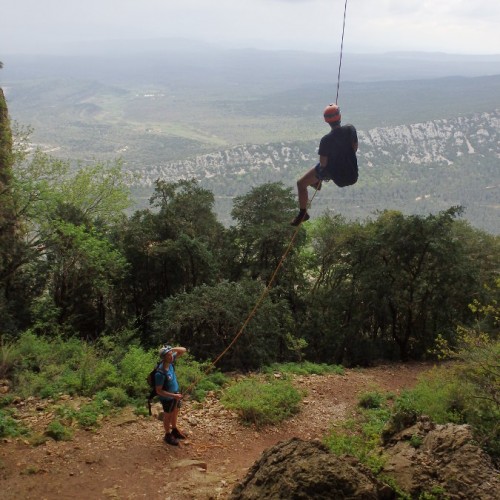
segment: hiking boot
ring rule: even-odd
[[[172,433],[169,433],[165,435],[164,440],[166,443],[174,446],[178,446],[179,445],[179,441],[178,440]]]
[[[310,219],[310,217],[308,213],[307,212],[301,213],[303,212],[299,212],[299,213],[291,223],[292,226],[299,226],[301,223],[306,221]]]
[[[183,433],[176,428],[173,428],[171,433],[173,436],[175,438],[179,440],[185,439],[187,438],[187,434]]]

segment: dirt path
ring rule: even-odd
[[[353,409],[360,393],[376,389],[390,391],[397,394],[403,389],[414,385],[419,375],[431,366],[419,363],[403,365],[387,365],[374,368],[347,370],[344,375],[297,377],[294,382],[307,390],[302,411],[294,418],[280,425],[260,431],[240,425],[232,413],[223,409],[215,398],[209,399],[202,406],[188,401],[182,408],[178,426],[189,434],[189,438],[177,448],[163,443],[162,423],[153,418],[138,418],[126,412],[118,418],[106,422],[95,432],[78,431],[71,442],[48,442],[36,448],[18,440],[5,440],[0,446],[0,496],[1,500],[20,499],[121,499],[156,498],[177,500],[226,498],[235,484],[266,448],[280,441],[293,437],[308,439],[321,438],[331,426],[345,419]],[[26,418],[36,418],[36,404],[30,413],[26,412]]]

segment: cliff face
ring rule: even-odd
[[[12,136],[11,132],[7,106],[3,91],[0,87],[0,193],[2,193],[9,184],[11,176],[12,162]]]
[[[448,120],[437,120],[393,127],[381,127],[368,130],[358,130],[359,146],[358,156],[361,168],[370,167],[383,167],[389,164],[450,166],[475,156],[479,161],[486,158],[498,162],[500,158],[500,109],[489,113],[484,113]],[[208,179],[221,175],[239,177],[258,171],[274,172],[278,180],[293,166],[302,168],[313,165],[317,160],[317,142],[312,141],[289,143],[271,143],[263,145],[242,145],[225,150],[197,156],[184,160],[149,166],[139,171],[139,177],[136,182],[141,185],[151,186],[158,177],[167,180],[195,177],[199,179]]]

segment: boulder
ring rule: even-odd
[[[440,425],[433,424],[429,419],[423,417],[414,425],[394,435],[386,444],[383,451],[387,461],[382,472],[392,477],[403,490],[415,498],[424,493],[441,492],[451,499],[488,500],[500,499],[500,481],[499,472],[495,469],[489,456],[475,443],[469,426],[452,424]]]
[[[377,480],[371,472],[355,459],[350,457],[339,457],[331,454],[327,448],[318,441],[305,441],[295,438],[278,444],[266,450],[261,457],[250,469],[246,477],[233,489],[230,499],[235,500],[288,499],[313,499],[317,500],[348,499],[370,500],[395,498],[394,491]]]
[[[437,425],[422,416],[415,424],[389,437],[379,451],[385,458],[385,464],[380,477],[391,478],[394,484],[410,498],[445,498],[449,500],[500,500],[500,477],[489,456],[475,443],[469,426],[452,424]],[[249,470],[244,480],[235,486],[231,495],[231,500],[296,499],[334,500],[339,499],[395,499],[395,491],[377,479],[369,470],[353,457],[333,455],[320,441],[305,441],[295,438],[276,445],[264,451],[261,457]]]

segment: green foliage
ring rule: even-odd
[[[15,365],[16,361],[16,353],[14,347],[14,343],[6,340],[3,336],[0,336],[0,379],[10,375]]]
[[[65,193],[64,199],[67,204],[77,207],[86,218],[103,221],[108,224],[122,217],[123,211],[129,207],[131,203],[129,189],[125,187],[130,176],[124,173],[122,160],[104,164],[98,163],[88,166],[79,166],[76,170],[76,174],[67,180],[66,185],[62,188]]]
[[[492,262],[499,263],[495,242],[483,238],[481,244],[474,246],[471,242],[472,238],[457,238],[454,219],[462,213],[460,207],[453,207],[436,215],[420,216],[407,216],[395,211],[385,211],[375,220],[360,224],[349,224],[340,217],[323,217],[311,229],[311,243],[314,253],[309,255],[313,293],[307,298],[300,329],[308,344],[308,354],[320,359],[348,365],[364,365],[381,358],[421,358],[433,346],[439,333],[452,341],[456,336],[455,329],[458,322],[470,323],[473,317],[467,306],[482,286],[479,279],[492,274]]]
[[[106,406],[107,402],[115,407],[124,407],[130,403],[130,399],[124,389],[120,387],[109,387],[95,394],[95,399],[105,406]]]
[[[500,375],[491,371],[490,366],[496,366],[500,355],[500,346],[496,343],[491,345],[489,350],[482,350],[481,354],[476,353],[473,361],[466,363],[454,363],[444,367],[436,368],[423,376],[415,388],[402,394],[395,402],[393,414],[384,432],[384,436],[387,437],[414,423],[418,415],[425,414],[437,423],[466,423],[471,426],[476,440],[496,460],[500,455],[500,432],[498,425],[500,418],[499,402],[494,398],[498,393]]]
[[[259,277],[267,284],[288,245],[291,233],[288,223],[297,205],[292,197],[290,188],[286,188],[282,183],[265,183],[252,189],[248,194],[236,197],[233,202],[234,206],[231,214],[236,222],[234,237],[236,252],[235,258],[240,264],[240,273],[255,279]],[[276,279],[279,285],[286,276],[286,268],[284,274]]]
[[[64,403],[55,406],[55,413],[62,424],[68,427],[78,426],[85,429],[90,430],[97,428],[105,416],[115,412],[115,407],[111,405],[110,401],[104,398],[102,394],[98,394],[96,398],[87,401],[81,400],[77,403]],[[115,391],[115,395],[120,394]]]
[[[323,363],[315,363],[307,361],[299,363],[290,362],[286,363],[273,363],[270,365],[262,368],[261,371],[268,374],[273,373],[280,373],[298,375],[312,375],[338,374],[340,375],[344,373],[343,367],[336,365],[330,365]]]
[[[64,425],[58,420],[53,420],[47,427],[45,434],[50,437],[56,441],[70,441],[73,437],[73,430]]]
[[[278,423],[290,417],[299,411],[299,404],[301,400],[301,394],[293,386],[290,382],[286,381],[268,380],[259,380],[255,378],[241,380],[226,389],[221,400],[222,404],[227,408],[236,411],[243,422],[249,424],[253,424],[257,427]]]
[[[332,429],[325,439],[325,443],[333,453],[340,455],[347,454],[355,457],[371,469],[374,473],[378,473],[382,469],[384,462],[384,457],[379,453],[380,437],[383,429],[390,416],[390,411],[385,404],[383,407],[374,409],[361,409],[358,413],[355,419],[349,420],[345,422],[338,428]]]
[[[17,366],[14,375],[16,391],[25,396],[54,397],[62,393],[71,394],[90,395],[110,385],[118,384],[118,374],[116,366],[106,359],[102,359],[94,347],[78,339],[71,339],[67,340],[57,339],[51,340],[39,337],[30,332],[25,332],[20,337],[14,347]]]
[[[191,352],[197,359],[216,359],[228,346],[238,333],[263,292],[263,287],[261,283],[249,280],[243,280],[236,283],[223,282],[213,286],[202,285],[186,293],[167,299],[155,308],[154,327],[158,344],[165,336],[178,345],[189,346]],[[263,300],[238,340],[221,360],[220,365],[222,369],[254,369],[277,360],[285,343],[284,339],[291,323],[291,316],[286,302],[282,300],[273,303],[268,294]]]
[[[12,416],[13,412],[7,409],[0,409],[0,437],[15,437],[24,436],[29,433],[28,429],[20,423]]]
[[[420,436],[415,434],[413,435],[412,435],[409,442],[411,443],[409,444],[415,448],[419,448],[422,444],[423,442],[423,438]]]
[[[123,357],[119,362],[120,380],[120,386],[124,388],[126,392],[130,397],[137,398],[144,398],[147,394],[148,388],[146,381],[148,375],[157,362],[157,354],[152,351],[148,352],[139,347],[131,346]]]
[[[391,409],[388,403],[391,395],[373,391],[360,395],[358,403],[359,409],[354,418],[343,422],[340,427],[332,429],[325,439],[325,442],[332,452],[338,455],[348,454],[356,457],[376,473],[380,472],[384,463],[384,457],[380,454],[379,449],[381,442],[380,438],[391,416]]]
[[[176,372],[181,392],[189,388],[191,391],[190,395],[197,401],[203,401],[208,392],[219,392],[224,385],[228,382],[228,378],[218,370],[212,369],[210,362],[201,363],[197,361],[190,355],[186,354],[181,357],[176,363]]]
[[[376,409],[382,407],[386,400],[386,395],[383,394],[377,391],[367,392],[360,395],[358,403],[360,407],[367,409]]]

